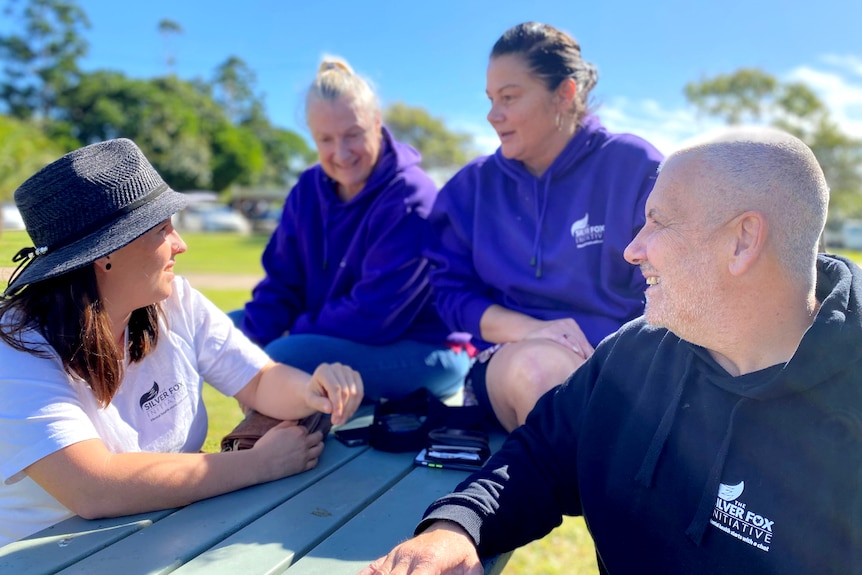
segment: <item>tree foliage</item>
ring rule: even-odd
[[[53,0],[8,0],[4,14],[21,23],[14,32],[0,37],[0,59],[3,63],[4,76],[0,84],[0,98],[12,115],[21,119],[33,118],[44,121],[50,119],[60,96],[69,86],[75,84],[79,75],[78,60],[87,53],[88,44],[82,36],[83,30],[89,28],[89,20],[81,8],[73,1]]]
[[[232,55],[216,68],[214,77],[211,83],[215,99],[225,111],[229,119],[260,143],[265,161],[260,167],[259,178],[255,181],[239,181],[243,186],[278,187],[290,187],[298,173],[314,161],[315,153],[301,136],[295,132],[273,126],[266,115],[263,96],[256,94],[256,75],[243,60]]]
[[[721,118],[730,125],[748,122],[760,123],[765,122],[796,135],[811,148],[823,169],[831,191],[830,220],[838,220],[848,217],[862,217],[862,140],[845,133],[831,117],[829,110],[808,85],[800,82],[780,82],[774,77],[760,70],[744,68],[730,74],[723,74],[685,85],[686,98],[704,114]]]
[[[168,73],[172,73],[176,62],[176,58],[172,42],[174,37],[182,34],[184,31],[180,24],[170,19],[161,19],[158,24],[158,30],[163,39],[165,46],[165,61]]]
[[[213,81],[214,97],[226,112],[229,118],[236,123],[240,124],[250,121],[260,113],[263,107],[262,100],[255,95],[254,88],[256,81],[256,75],[243,60],[235,56],[231,56],[217,67]]]
[[[86,73],[77,66],[88,46],[81,32],[90,26],[86,15],[73,0],[6,0],[5,13],[20,20],[19,32],[0,37],[0,63],[4,67],[0,83],[0,104],[7,113],[33,125],[15,124],[16,130],[6,129],[7,138],[29,137],[43,153],[33,153],[33,162],[4,163],[0,168],[0,197],[9,197],[14,187],[10,182],[25,179],[35,161],[39,166],[78,146],[116,137],[133,138],[172,187],[180,190],[205,188],[220,191],[237,186],[288,187],[297,173],[313,160],[314,154],[300,135],[271,125],[261,98],[254,93],[255,75],[240,58],[232,56],[216,69],[211,83],[200,79],[182,80],[170,72],[176,59],[169,53],[167,76],[147,79],[130,78],[121,73],[103,70]],[[162,19],[157,26],[166,43],[184,30],[178,22]],[[10,156],[20,160],[21,150],[35,151],[35,147],[14,141],[16,153]],[[13,125],[10,118],[3,126]]]
[[[397,140],[410,144],[422,154],[424,168],[442,168],[463,165],[476,155],[473,145],[473,140],[470,134],[451,131],[441,119],[432,116],[422,107],[412,107],[400,102],[388,106],[384,113],[384,122]]]
[[[14,190],[31,175],[55,159],[66,150],[59,148],[37,127],[31,123],[0,115],[0,202],[11,201]]]
[[[7,157],[0,159],[0,197],[9,197],[14,187],[40,166],[75,147],[123,136],[135,141],[170,185],[179,190],[195,189],[288,188],[299,172],[315,160],[316,153],[299,133],[274,126],[268,118],[263,96],[257,93],[255,72],[240,58],[231,54],[214,70],[211,79],[181,79],[172,72],[176,59],[169,42],[184,32],[180,23],[162,18],[154,32],[162,35],[166,48],[167,73],[161,78],[134,78],[109,70],[82,71],[78,64],[89,48],[84,34],[90,23],[76,0],[5,0],[5,14],[20,22],[14,32],[0,36],[0,110],[21,121],[0,117]],[[422,153],[426,168],[459,167],[475,155],[470,135],[453,132],[423,109],[398,103],[386,110],[385,121],[397,139],[413,145]],[[32,161],[21,161],[24,154],[32,154]]]

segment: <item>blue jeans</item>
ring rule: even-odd
[[[361,374],[366,401],[374,401],[381,398],[400,398],[421,387],[427,387],[436,397],[445,398],[459,391],[472,362],[465,350],[455,351],[446,346],[402,339],[386,345],[368,345],[341,338],[314,334],[292,334],[272,341],[263,348],[273,360],[289,365],[310,373],[321,363],[338,362],[349,366]],[[237,326],[242,322],[243,310],[235,310],[228,314]]]

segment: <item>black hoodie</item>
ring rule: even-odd
[[[611,573],[841,573],[862,573],[862,320],[862,271],[855,264],[834,256],[819,256],[817,294],[822,307],[790,362],[732,378],[703,348],[686,342],[664,329],[651,327],[639,318],[602,343],[592,358],[563,385],[543,396],[524,426],[515,431],[486,467],[430,507],[417,532],[433,519],[444,518],[460,523],[474,538],[483,556],[509,550],[543,536],[560,523],[562,515],[583,514],[594,539],[602,570]]]

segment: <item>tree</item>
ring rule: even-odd
[[[214,98],[221,106],[230,120],[236,125],[247,131],[249,136],[253,135],[263,147],[264,161],[256,181],[244,181],[244,185],[268,188],[282,188],[290,186],[298,173],[313,161],[314,153],[302,137],[295,132],[274,127],[269,120],[266,114],[263,98],[255,94],[256,76],[243,60],[232,55],[216,69],[212,85]]]
[[[14,190],[29,177],[44,166],[53,161],[66,151],[58,147],[43,134],[39,128],[31,123],[0,115],[0,202],[12,201]]]
[[[234,123],[239,124],[250,121],[256,114],[261,112],[263,107],[261,101],[254,93],[254,86],[256,82],[256,76],[243,60],[235,56],[231,56],[217,67],[213,83],[214,95],[215,100],[221,105],[229,117]]]
[[[756,121],[760,120],[764,112],[765,99],[775,93],[777,82],[775,78],[759,70],[743,68],[730,75],[720,75],[713,78],[687,84],[685,88],[685,95],[700,111],[712,116],[723,117],[728,124],[740,124],[747,116]]]
[[[172,186],[180,190],[202,188],[220,190],[227,188],[236,179],[247,181],[254,180],[259,162],[240,162],[215,157],[221,152],[227,154],[259,153],[261,146],[245,141],[243,151],[231,146],[229,142],[242,140],[225,133],[238,129],[232,125],[221,108],[201,86],[170,76],[148,80],[129,79],[119,72],[100,71],[82,76],[80,83],[65,94],[60,118],[69,129],[70,135],[84,144],[117,137],[127,137],[136,141],[157,169]],[[233,169],[225,171],[226,164],[241,165],[252,173]]]
[[[8,0],[3,13],[22,22],[15,32],[0,37],[0,59],[4,61],[3,78],[0,82],[0,101],[4,102],[9,113],[15,117],[23,119],[35,118],[46,122],[52,118],[58,98],[70,86],[75,84],[79,75],[78,60],[86,54],[88,45],[81,35],[82,30],[90,26],[87,16],[74,1],[54,0]]]
[[[441,119],[433,117],[424,108],[408,106],[400,101],[388,107],[384,113],[384,122],[396,139],[414,147],[422,154],[424,167],[433,168],[460,167],[475,156],[476,152],[473,148],[473,140],[470,134],[450,131]]]
[[[76,63],[88,48],[79,31],[90,26],[85,14],[72,0],[7,0],[6,14],[18,16],[23,33],[0,36],[0,57],[5,75],[0,78],[0,100],[16,118],[37,120],[32,127],[40,129],[43,136],[33,141],[52,141],[55,149],[67,150],[98,141],[120,137],[133,138],[170,185],[180,190],[207,188],[222,191],[234,186],[286,187],[315,155],[297,133],[272,127],[261,99],[254,92],[255,75],[240,58],[230,57],[217,69],[212,84],[200,79],[182,80],[169,71],[175,60],[170,53],[166,77],[144,80],[130,78],[113,71],[82,72]],[[179,23],[163,19],[157,28],[167,41],[183,31]]]
[[[315,161],[316,153],[307,143],[302,136],[293,131],[268,125],[255,127],[255,133],[263,145],[267,161],[259,182],[260,187],[288,188],[293,185],[299,173]]]
[[[232,185],[249,186],[257,183],[266,163],[263,145],[253,132],[247,128],[228,125],[223,125],[213,135],[213,165],[212,188],[218,190],[224,190]]]
[[[828,109],[808,85],[798,82],[782,83],[772,76],[758,69],[740,69],[733,73],[720,75],[685,85],[686,98],[703,113],[722,118],[729,124],[748,122],[760,123],[765,122],[794,134],[811,148],[823,169],[831,190],[830,219],[834,223],[848,217],[862,217],[862,140],[843,133],[838,125],[832,120]]]
[[[172,41],[175,36],[181,35],[184,31],[180,24],[172,20],[166,19],[162,19],[158,24],[158,31],[161,34],[165,44],[166,63],[167,73],[172,75],[176,59],[172,45]]]

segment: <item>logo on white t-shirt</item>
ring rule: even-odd
[[[746,543],[768,553],[773,537],[773,521],[761,515],[747,509],[746,503],[742,502],[740,498],[745,488],[745,483],[742,481],[734,485],[720,484],[715,506],[710,523],[721,530]]]
[[[583,248],[588,246],[602,243],[605,228],[604,224],[591,226],[589,223],[589,213],[586,213],[583,217],[577,220],[571,225],[570,232],[576,243],[577,248]]]
[[[185,385],[181,382],[172,385],[162,390],[157,382],[154,381],[151,389],[146,393],[142,395],[139,401],[140,407],[148,417],[150,421],[154,421],[175,408],[180,403],[188,397],[188,392]]]

